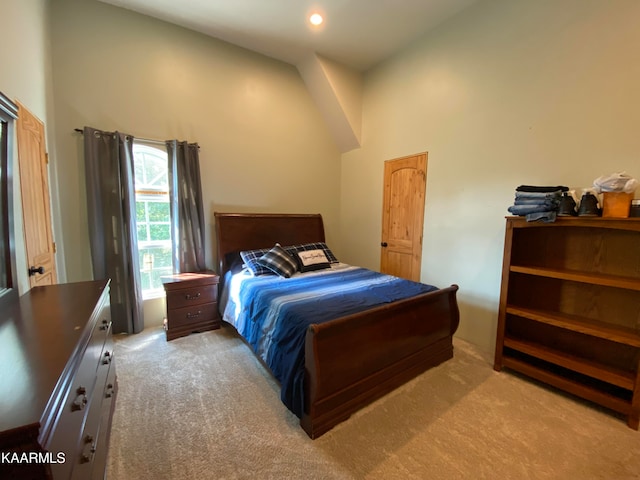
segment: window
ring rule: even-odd
[[[135,170],[136,220],[141,282],[143,297],[147,298],[157,295],[163,294],[163,286],[160,277],[172,273],[172,248],[169,195],[168,162],[166,148],[162,146],[153,146],[134,140],[133,150]]]

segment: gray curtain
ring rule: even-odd
[[[111,278],[111,310],[114,333],[137,333],[143,330],[142,298],[138,254],[135,206],[134,167],[132,147],[133,137],[119,132],[104,132],[86,126],[83,131],[84,135],[85,164],[88,218],[93,273],[95,279]]]
[[[174,273],[202,271],[206,269],[205,262],[204,238],[205,228],[199,160],[199,148],[197,144],[191,144],[170,139],[166,144],[168,155],[169,168],[170,206],[172,230],[173,258]]]

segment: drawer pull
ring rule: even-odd
[[[85,442],[80,460],[81,463],[88,463],[92,461],[96,450],[96,444],[92,435],[86,435],[84,442]]]
[[[105,331],[109,329],[111,322],[103,318],[102,323],[99,328],[100,330]]]
[[[188,312],[186,316],[188,318],[186,319],[191,319],[199,317],[202,313],[201,311],[196,312],[198,313],[194,313]]]
[[[104,365],[109,364],[112,360],[112,356],[110,352],[108,351],[107,350],[104,354],[104,357],[102,363]]]
[[[86,391],[85,387],[81,386],[76,390],[77,395],[76,399],[72,402],[71,409],[73,411],[82,411],[88,403],[88,399],[86,395]]]
[[[199,292],[193,295],[191,294],[186,294],[185,297],[186,300],[195,300],[197,299],[201,296],[201,292]]]
[[[110,398],[113,396],[114,390],[114,386],[112,383],[108,383],[105,392],[105,398]]]

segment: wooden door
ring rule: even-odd
[[[43,123],[17,101],[18,107],[17,134],[20,180],[26,253],[29,269],[30,286],[47,285],[57,283],[57,278],[55,264],[55,246],[53,241],[48,180],[48,158],[46,153],[44,127]]]
[[[420,281],[423,224],[426,184],[427,153],[386,161],[384,169],[384,182],[381,257],[381,272],[416,281]]]

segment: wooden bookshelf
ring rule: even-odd
[[[640,275],[640,219],[559,218],[553,223],[526,222],[523,217],[507,217],[494,369],[500,371],[505,367],[626,415],[629,427],[638,430],[640,420]]]

